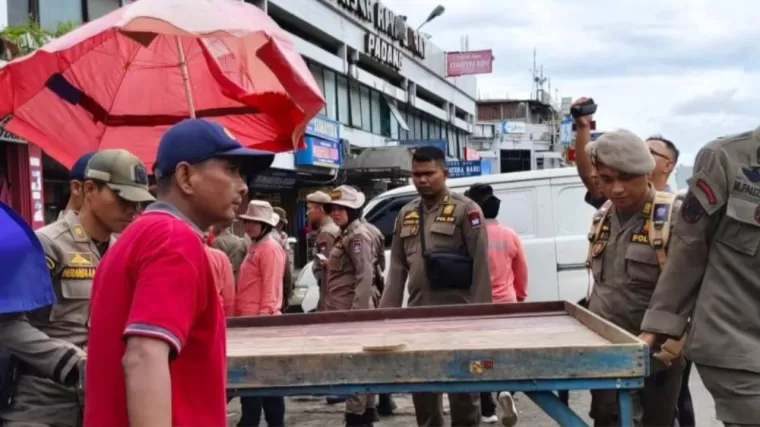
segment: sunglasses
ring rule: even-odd
[[[650,149],[650,152],[653,156],[658,157],[659,157],[668,161],[673,161],[666,155]]]

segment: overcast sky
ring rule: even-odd
[[[657,132],[674,141],[682,151],[682,163],[691,164],[698,149],[714,137],[752,129],[760,125],[760,15],[760,5],[752,0],[529,0],[383,0],[394,12],[407,15],[412,26],[422,22],[437,3],[446,6],[445,14],[425,26],[423,31],[433,35],[432,42],[447,51],[459,50],[461,35],[469,35],[469,50],[493,49],[496,58],[493,75],[478,76],[480,93],[492,98],[526,96],[531,89],[531,73],[534,46],[545,73],[561,96],[592,96],[600,107],[596,118],[599,130],[629,129],[644,137]]]

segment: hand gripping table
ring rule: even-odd
[[[256,396],[372,393],[520,391],[525,394],[563,427],[588,426],[576,413],[560,402],[553,391],[570,390],[611,389],[618,390],[622,427],[631,427],[632,407],[630,390],[642,388],[648,368],[649,348],[632,335],[571,302],[496,304],[351,311],[232,319],[228,320],[228,390],[230,395]]]

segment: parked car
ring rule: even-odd
[[[475,183],[486,183],[493,186],[494,194],[502,200],[498,221],[516,231],[520,236],[525,250],[529,268],[528,301],[570,300],[576,302],[585,296],[589,283],[589,274],[585,266],[588,247],[588,234],[594,209],[584,202],[585,189],[575,168],[552,169],[453,179],[447,183],[452,192],[462,193]],[[369,201],[364,210],[364,216],[384,233],[386,248],[386,259],[390,262],[389,250],[396,218],[401,208],[418,196],[413,186],[409,185],[388,191]],[[291,305],[300,307],[305,312],[314,311],[319,299],[319,291],[309,262],[302,270],[297,279]],[[409,295],[405,291],[404,306]]]

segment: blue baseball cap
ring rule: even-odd
[[[154,171],[157,178],[173,174],[178,164],[184,162],[195,164],[214,158],[237,158],[243,160],[242,168],[244,173],[255,173],[270,167],[274,159],[274,153],[258,150],[243,147],[225,127],[215,122],[203,119],[186,119],[171,127],[162,137],[158,148]]]
[[[85,174],[87,166],[90,160],[96,153],[94,152],[89,152],[84,155],[77,160],[73,166],[70,172],[70,180],[73,181],[73,180],[84,181],[86,178]]]

